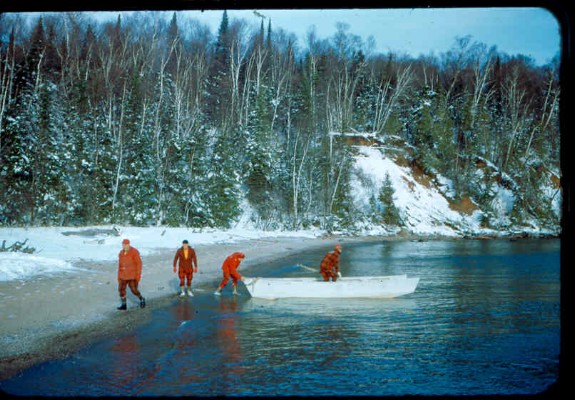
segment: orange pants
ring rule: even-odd
[[[332,270],[330,271],[320,271],[322,276],[323,276],[324,281],[329,281],[330,279],[331,278],[334,283],[336,281],[338,277],[336,272],[334,271],[336,270]]]
[[[178,272],[178,276],[180,280],[180,286],[184,286],[184,284],[187,280],[187,287],[191,286],[192,281],[193,277],[193,271],[192,269],[188,270],[184,270],[180,269]]]
[[[142,295],[141,294],[138,289],[138,282],[135,278],[131,280],[119,280],[119,284],[118,288],[121,299],[126,297],[126,287],[129,286],[132,293],[136,296],[140,297]]]
[[[231,277],[233,282],[233,286],[236,286],[239,279],[240,280],[241,279],[241,275],[236,271],[231,272],[231,273],[228,271],[224,271],[224,276],[219,286],[221,288],[225,287]]]

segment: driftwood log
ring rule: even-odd
[[[6,240],[3,240],[0,248],[0,252],[19,252],[31,254],[35,252],[36,248],[32,247],[26,245],[28,239],[25,239],[23,242],[19,241],[17,241],[11,245],[7,247],[6,246]]]

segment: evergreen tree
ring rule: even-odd
[[[30,224],[34,205],[33,201],[32,182],[33,178],[32,149],[34,138],[32,133],[25,130],[28,123],[27,115],[22,115],[9,109],[7,119],[3,126],[3,138],[0,168],[0,180],[2,188],[0,192],[1,206],[1,222],[5,224]],[[20,99],[21,105],[25,99]]]
[[[231,82],[229,74],[230,68],[230,45],[229,22],[227,12],[228,11],[224,10],[218,33],[217,41],[214,48],[213,57],[210,67],[208,86],[208,92],[205,112],[214,124],[224,126],[226,119],[227,102],[230,97],[231,86]]]
[[[7,117],[4,126],[2,150],[2,176],[5,177],[6,189],[2,190],[4,199],[6,205],[4,211],[6,219],[9,223],[13,220],[29,224],[35,222],[37,192],[36,191],[37,174],[35,170],[38,165],[36,161],[37,150],[40,145],[38,139],[40,106],[39,93],[38,89],[41,70],[41,63],[45,46],[45,35],[43,23],[41,16],[36,23],[30,38],[30,48],[18,69],[15,81],[15,100],[7,111]]]
[[[399,215],[399,211],[395,205],[393,197],[395,191],[392,185],[389,174],[386,173],[384,181],[380,189],[378,197],[379,202],[383,205],[382,219],[383,223],[387,225],[393,226],[397,226],[401,225],[401,219]]]
[[[255,109],[251,114],[247,135],[248,139],[247,145],[245,149],[247,160],[246,170],[247,172],[246,182],[247,186],[247,199],[258,212],[263,219],[267,219],[275,207],[272,203],[272,184],[273,176],[272,165],[275,153],[271,141],[271,117],[268,105],[271,99],[270,89],[266,87],[260,87],[259,94],[255,94]]]
[[[69,204],[69,189],[66,179],[74,152],[67,134],[68,130],[65,121],[62,108],[55,83],[48,81],[40,84],[38,108],[38,127],[35,144],[33,148],[34,163],[33,172],[33,188],[35,196],[35,207],[33,223],[62,225],[69,216],[68,212],[73,205]]]
[[[123,149],[125,153],[125,166],[121,180],[119,202],[121,209],[122,220],[132,224],[141,225],[153,224],[157,221],[158,212],[159,194],[157,188],[157,173],[158,163],[157,154],[160,144],[155,141],[157,135],[161,136],[163,132],[158,132],[150,119],[145,119],[140,107],[141,103],[139,96],[140,90],[140,80],[138,76],[134,75],[125,100],[123,131]],[[151,107],[150,115],[154,115],[163,104],[156,101]]]
[[[181,51],[181,39],[177,19],[176,13],[174,11],[168,30],[167,35],[166,44],[168,55],[168,59],[166,63],[166,72],[175,77],[177,66],[177,61],[178,55]]]
[[[241,213],[239,207],[241,195],[239,192],[238,174],[234,167],[233,157],[231,155],[234,151],[234,145],[227,140],[224,134],[218,132],[215,138],[214,148],[211,158],[211,169],[208,174],[206,185],[208,190],[207,195],[210,199],[205,199],[206,203],[210,204],[209,222],[211,226],[229,228]]]

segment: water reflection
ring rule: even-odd
[[[219,305],[219,313],[216,324],[216,341],[221,357],[221,361],[217,372],[220,376],[220,380],[219,384],[224,393],[233,393],[234,387],[241,378],[244,373],[244,369],[242,363],[242,356],[241,347],[238,338],[238,301],[236,296],[222,298],[222,297],[217,298]]]
[[[109,371],[109,380],[110,390],[116,393],[120,393],[131,394],[134,388],[134,383],[140,381],[140,372],[138,367],[142,365],[142,361],[140,350],[140,343],[135,335],[129,335],[114,340],[114,344],[110,347],[111,353],[111,358],[112,362]]]
[[[194,319],[196,315],[194,303],[185,299],[178,299],[177,304],[171,308],[174,317],[174,321],[179,323],[178,327],[174,335],[174,345],[167,355],[165,362],[168,372],[173,371],[177,372],[176,376],[171,379],[175,385],[179,385],[199,380],[198,369],[194,360],[194,355],[196,351],[201,344],[201,340],[195,327],[201,322],[196,323]],[[161,364],[156,365],[161,366]]]
[[[193,319],[195,314],[195,308],[193,303],[186,298],[182,299],[179,299],[179,301],[170,307],[170,309],[174,317],[174,321],[184,322],[189,321]]]
[[[245,307],[250,310],[264,310],[275,313],[280,312],[284,315],[314,317],[322,317],[337,316],[341,318],[348,316],[359,315],[377,317],[381,316],[381,313],[400,312],[409,312],[417,307],[417,299],[406,296],[397,298],[387,299],[367,298],[369,299],[353,298],[342,299],[332,298],[312,298],[308,299],[304,298],[284,298],[275,300],[271,300],[256,298],[250,298]]]

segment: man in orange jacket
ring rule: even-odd
[[[237,294],[237,284],[238,280],[244,281],[246,279],[240,275],[237,270],[241,262],[245,257],[244,253],[240,252],[235,252],[226,258],[222,266],[223,275],[223,279],[220,284],[214,295],[221,295],[221,290],[226,286],[231,276],[233,283],[233,294]]]
[[[122,241],[122,249],[119,254],[118,273],[118,289],[121,300],[121,305],[117,310],[126,310],[126,287],[129,286],[133,294],[139,298],[141,308],[145,308],[145,300],[137,288],[141,277],[142,269],[142,262],[139,251],[135,248],[130,246],[130,242],[127,238]]]
[[[182,243],[182,247],[178,249],[173,261],[173,272],[176,273],[176,264],[178,264],[178,276],[180,280],[180,296],[185,296],[184,287],[184,283],[187,283],[187,292],[188,296],[193,296],[191,285],[193,277],[193,273],[198,273],[198,267],[196,254],[193,248],[189,246],[188,241],[184,240]]]
[[[341,275],[339,272],[339,259],[341,252],[341,245],[337,244],[333,252],[329,252],[323,259],[320,265],[320,272],[323,277],[324,281],[330,281],[330,277],[334,283]]]

